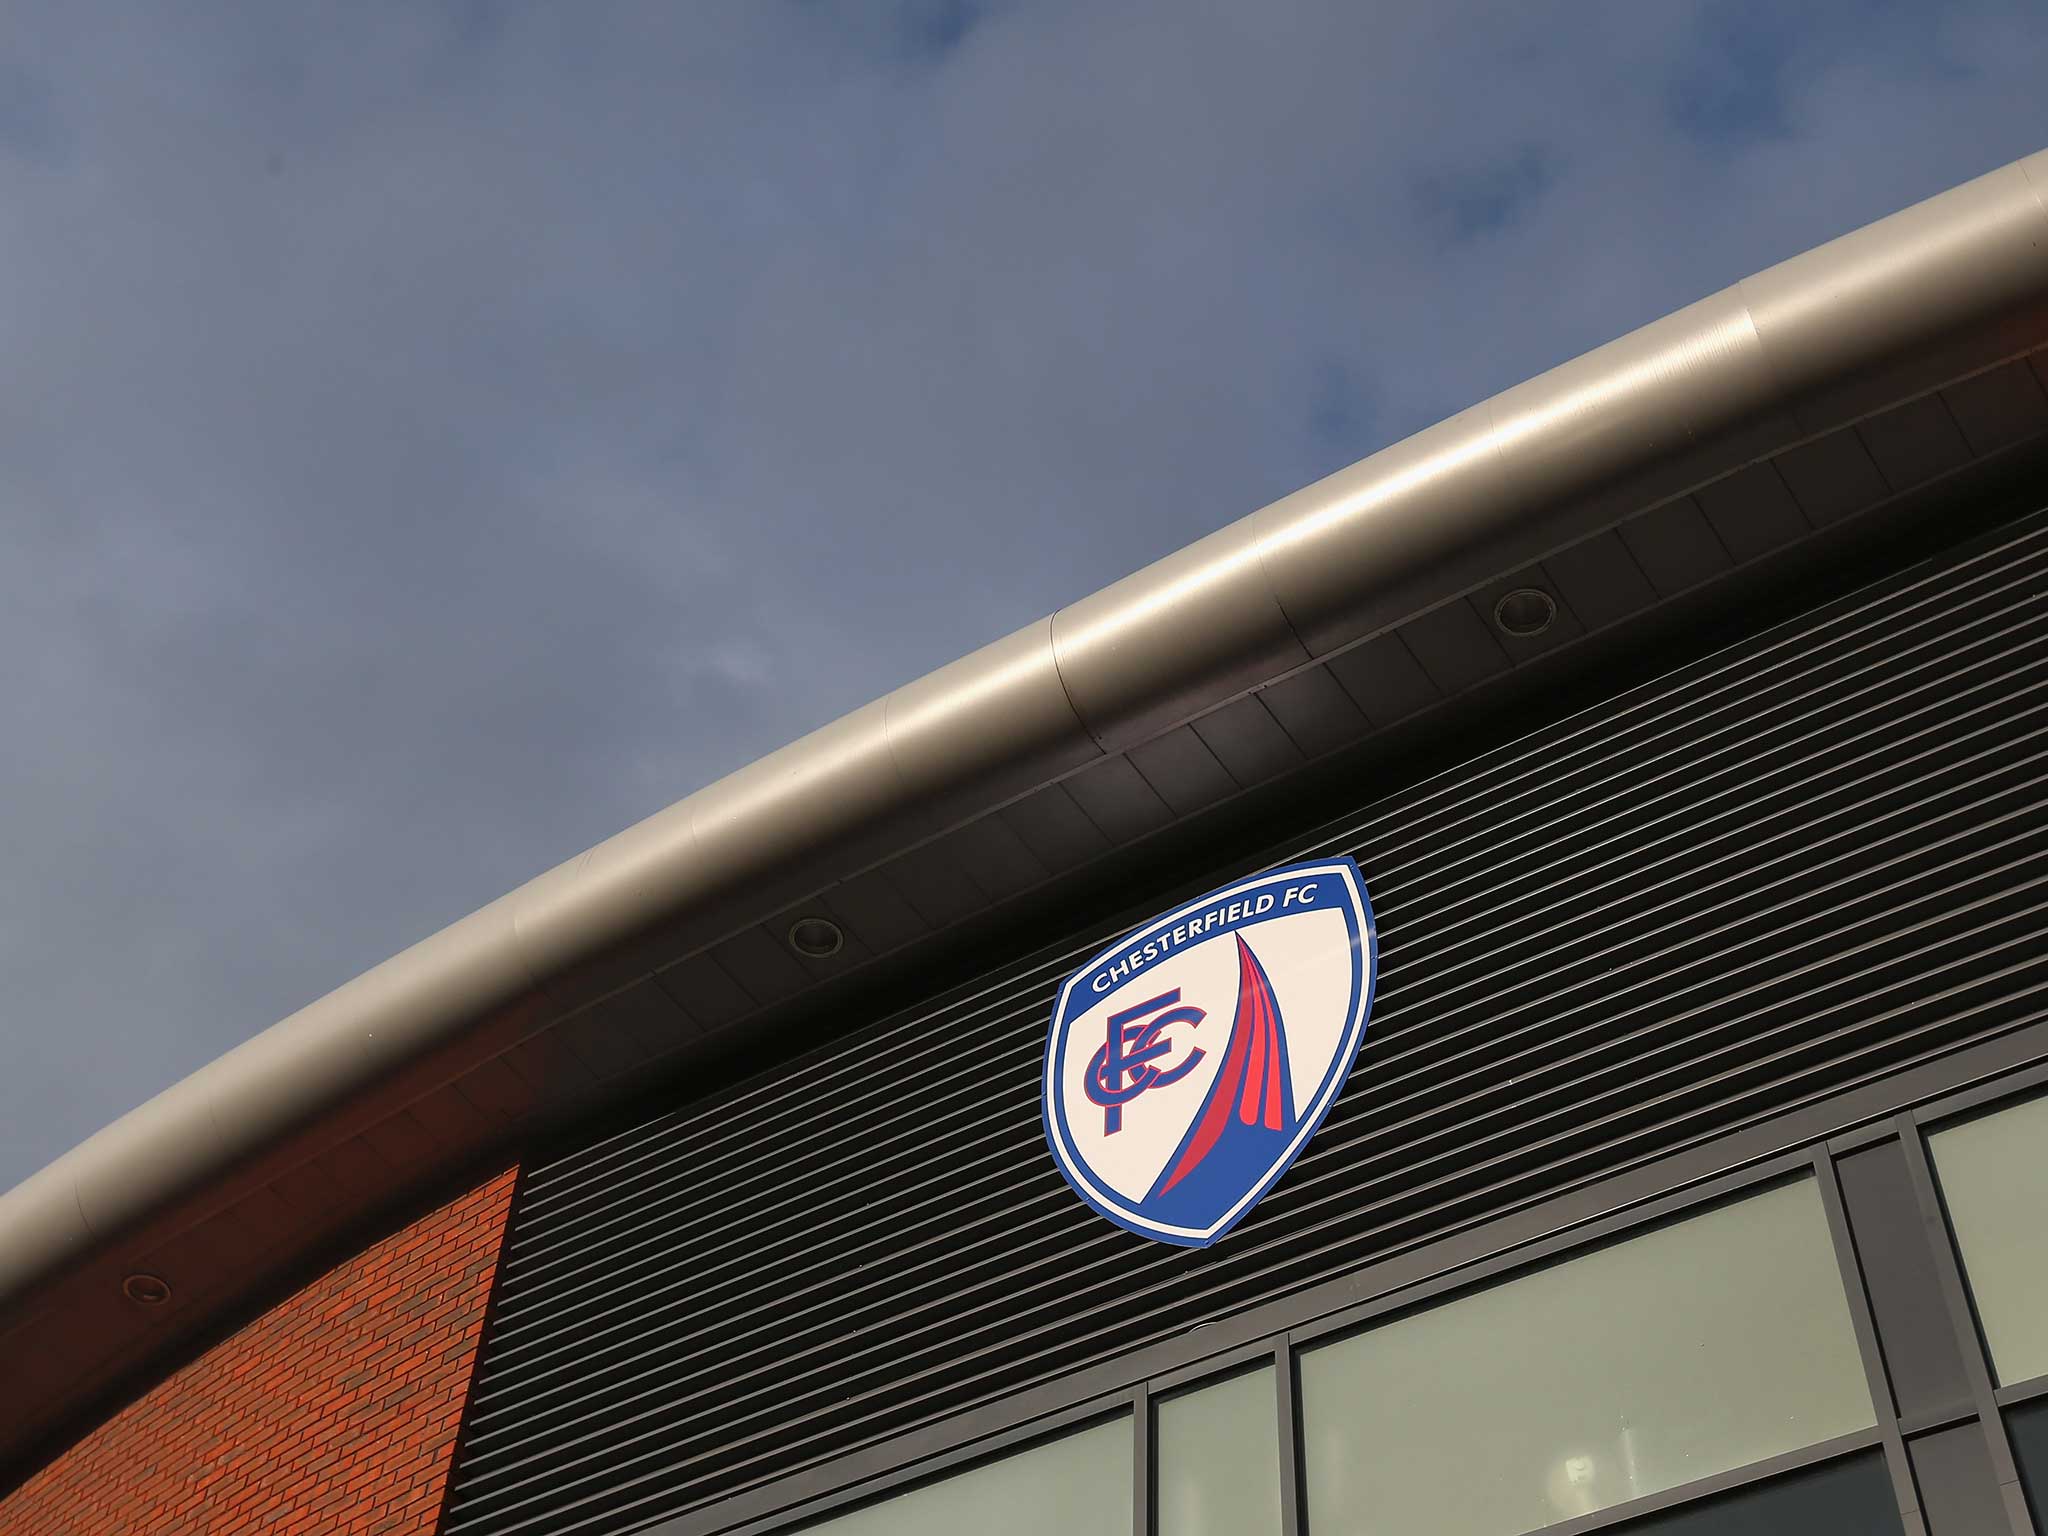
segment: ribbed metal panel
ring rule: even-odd
[[[1207,1252],[1151,1246],[1090,1215],[1055,1173],[1040,1137],[1036,1076],[1055,985],[1101,933],[992,976],[972,995],[857,1030],[793,1066],[531,1169],[520,1199],[446,1528],[461,1533],[627,1531],[825,1457],[1314,1282],[1451,1229],[2048,1014],[2048,868],[2048,534],[2036,518],[1945,567],[1922,568],[1749,640],[1380,802],[1298,855],[1343,849],[1364,867],[1382,929],[1380,999],[1349,1089],[1296,1167],[1228,1241]]]

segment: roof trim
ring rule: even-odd
[[[1448,419],[878,700],[680,801],[404,952],[217,1059],[0,1196],[0,1316],[21,1327],[66,1278],[138,1234],[183,1230],[234,1198],[258,1168],[306,1158],[655,969],[1032,789],[1455,598],[1498,574],[1772,452],[2026,352],[2048,339],[2048,150],[1790,260]]]

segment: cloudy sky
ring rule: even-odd
[[[136,4],[0,2],[0,1189],[249,1034],[531,875],[794,736],[1437,418],[1823,239],[2048,144],[2048,12],[2038,0],[1284,4],[926,3]]]

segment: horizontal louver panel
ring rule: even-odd
[[[1040,1139],[1037,1072],[1054,989],[1099,933],[990,978],[975,994],[874,1025],[721,1098],[637,1126],[528,1173],[515,1219],[445,1529],[462,1533],[627,1531],[794,1468],[1148,1342],[1811,1098],[2048,1015],[2045,764],[2048,760],[2048,537],[2032,522],[1963,560],[1910,574],[1745,642],[1363,810],[1355,823],[1278,859],[1345,850],[1365,869],[1382,931],[1379,997],[1358,1068],[1320,1135],[1253,1216],[1215,1250],[1148,1245],[1091,1216],[1061,1182]]]

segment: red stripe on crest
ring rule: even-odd
[[[1241,935],[1237,940],[1240,975],[1238,1002],[1225,1058],[1194,1134],[1158,1193],[1165,1194],[1191,1172],[1217,1143],[1234,1109],[1242,1122],[1249,1125],[1262,1119],[1268,1128],[1282,1129],[1280,1050],[1276,1003],[1267,977]]]

